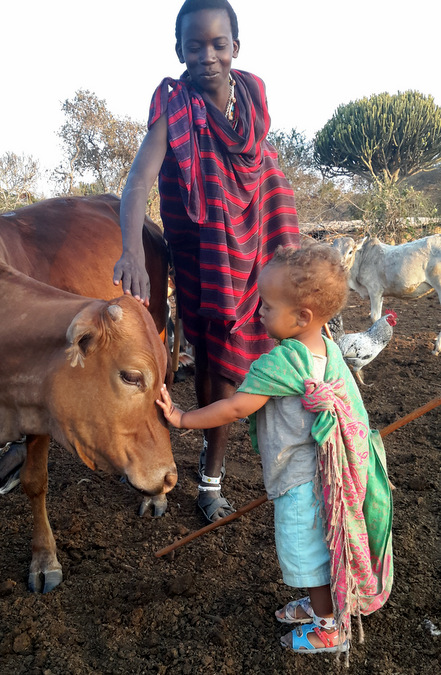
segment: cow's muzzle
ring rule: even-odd
[[[126,474],[126,479],[129,484],[136,490],[143,495],[150,497],[156,495],[161,494],[165,494],[169,492],[173,489],[177,482],[178,476],[177,471],[175,466],[174,468],[170,470],[164,475],[162,483],[155,488],[146,489],[134,484]]]

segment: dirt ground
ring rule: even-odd
[[[116,478],[92,472],[65,451],[53,445],[50,461],[50,488],[48,510],[64,574],[64,583],[47,595],[29,594],[26,584],[30,559],[31,513],[21,489],[1,498],[0,588],[0,674],[5,675],[89,675],[125,673],[172,675],[278,675],[282,673],[335,673],[346,670],[332,655],[303,656],[283,651],[278,640],[288,629],[274,619],[274,610],[299,594],[282,583],[273,541],[272,504],[266,503],[238,520],[196,540],[169,557],[155,558],[155,551],[205,524],[196,507],[197,481],[196,468],[201,442],[200,432],[171,431],[179,477],[178,485],[170,495],[168,512],[161,520],[136,515],[140,497]],[[394,524],[395,580],[392,596],[384,608],[364,620],[365,643],[352,642],[349,671],[358,675],[439,673],[441,659],[440,546],[441,406],[385,438],[391,480],[396,486]],[[414,303],[389,299],[386,306],[395,309],[399,316],[391,343],[364,372],[366,382],[374,384],[361,390],[373,427],[380,429],[441,394],[440,359],[430,354],[436,333],[441,327],[441,311],[437,297],[429,297]],[[258,456],[252,453],[245,423],[235,423],[229,445],[224,492],[239,508],[264,493]],[[368,305],[353,294],[344,315],[346,332],[368,328]],[[192,376],[173,386],[173,398],[186,409],[195,404]]]

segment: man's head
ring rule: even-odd
[[[238,39],[238,22],[237,17],[230,3],[226,0],[186,0],[179,11],[176,21],[175,33],[177,45],[181,45],[182,37],[182,20],[184,16],[190,13],[208,9],[226,11],[230,20],[232,37],[236,42]]]
[[[229,91],[232,60],[238,56],[240,46],[238,38],[237,18],[229,3],[225,0],[186,0],[178,15],[176,26],[176,52],[181,63],[185,63],[190,80],[199,92],[208,94],[214,100],[225,99]]]

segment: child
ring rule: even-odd
[[[367,415],[357,388],[337,346],[321,334],[322,325],[343,307],[347,293],[347,277],[337,252],[326,244],[314,244],[300,250],[278,247],[271,261],[261,272],[258,281],[261,321],[270,336],[281,341],[280,345],[254,362],[243,384],[231,398],[219,401],[199,410],[184,412],[174,407],[165,386],[162,391],[163,401],[157,401],[169,421],[177,427],[204,428],[232,422],[256,412],[251,421],[256,431],[267,497],[274,501],[276,547],[285,582],[291,586],[308,588],[308,596],[288,604],[276,612],[276,618],[283,623],[311,624],[305,628],[300,626],[280,639],[283,645],[301,653],[348,651],[351,635],[350,614],[368,614],[382,606],[389,595],[392,582],[391,500],[385,465],[384,450],[378,432],[369,431]],[[206,478],[216,486],[217,478]]]
[[[266,139],[270,124],[263,81],[249,73],[231,69],[232,62],[239,54],[238,24],[236,14],[227,0],[185,0],[176,20],[176,53],[186,70],[179,80],[165,78],[153,95],[148,126],[149,130],[133,163],[121,200],[122,256],[115,266],[114,283],[122,282],[123,289],[148,305],[149,281],[145,270],[142,233],[146,203],[152,186],[159,173],[159,187],[164,235],[170,247],[176,276],[178,305],[186,338],[195,348],[195,388],[200,407],[234,394],[254,360],[275,346],[258,319],[257,275],[279,244],[298,246],[298,227],[293,191],[277,165],[277,153]],[[198,503],[207,520],[213,521],[235,510],[220,492],[220,480],[215,490],[205,490],[209,485],[203,475],[221,477],[229,427],[223,426],[205,431],[204,449],[200,458],[199,473],[201,478]]]

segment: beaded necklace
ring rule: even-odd
[[[229,94],[224,114],[228,121],[233,122],[234,116],[234,109],[236,101],[234,94],[234,88],[236,84],[235,80],[232,77],[230,72],[229,77]]]

